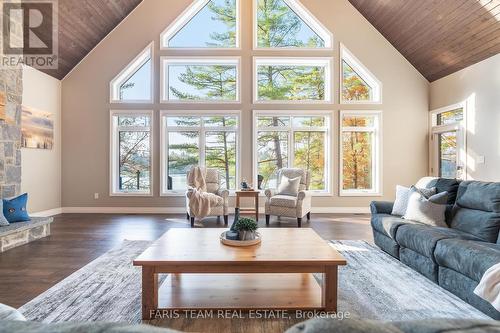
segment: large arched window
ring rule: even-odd
[[[240,157],[252,150],[252,175],[247,175],[259,189],[276,185],[276,173],[282,167],[301,167],[311,172],[311,188],[316,195],[333,195],[333,139],[335,119],[340,119],[339,139],[340,195],[372,195],[380,192],[380,153],[381,113],[357,111],[334,114],[334,103],[374,105],[382,102],[382,84],[349,50],[339,43],[340,57],[334,66],[335,47],[332,33],[298,0],[195,0],[161,33],[158,58],[154,57],[153,42],[137,55],[110,83],[110,103],[151,104],[152,113],[141,111],[127,111],[127,117],[140,121],[145,118],[148,123],[122,123],[123,113],[113,111],[111,121],[112,193],[122,195],[153,195],[153,132],[155,119],[160,119],[160,195],[183,195],[187,171],[196,164],[220,169],[225,188],[236,190],[241,180]],[[252,19],[252,40],[242,41],[242,13],[249,24]],[[240,144],[241,129],[252,126],[251,144]],[[241,82],[252,82],[244,87],[252,90],[250,107],[241,103],[250,91],[242,92]],[[159,83],[159,97],[153,96],[155,78]],[[340,85],[334,84],[334,77],[340,77]],[[253,110],[251,121],[244,115]],[[251,63],[252,71],[246,68]]]

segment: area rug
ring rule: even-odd
[[[339,251],[348,260],[348,265],[341,268],[339,274],[339,310],[345,313],[349,312],[350,316],[381,320],[405,320],[435,318],[449,318],[490,319],[485,315],[377,248],[363,241],[331,241],[331,245]],[[79,321],[115,321],[134,323],[140,322],[141,297],[141,269],[132,265],[132,260],[142,252],[151,243],[146,241],[125,241],[121,246],[109,251],[23,306],[19,310],[30,320],[48,322]],[[165,279],[166,275],[160,275],[160,283]],[[316,275],[321,284],[320,275]]]

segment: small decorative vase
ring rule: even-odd
[[[239,240],[243,241],[248,240],[254,240],[256,238],[255,231],[239,231]]]

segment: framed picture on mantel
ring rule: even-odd
[[[22,125],[21,129],[22,133],[22,147],[25,148],[46,149],[51,150],[53,146],[54,134],[54,125],[53,116],[51,113],[35,109],[24,105],[22,108],[22,120],[21,118]]]

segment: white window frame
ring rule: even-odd
[[[258,46],[258,25],[257,21],[258,17],[257,13],[258,7],[258,0],[253,0],[253,15],[252,19],[253,25],[253,50],[280,51],[284,51],[288,50],[299,51],[316,51],[333,50],[333,35],[299,0],[283,0],[304,22],[307,25],[324,41],[325,45],[326,46],[318,48],[302,47],[297,47],[275,48],[277,47],[267,48]]]
[[[138,196],[143,197],[152,197],[154,192],[154,123],[154,111],[150,110],[110,110],[110,192],[110,196],[119,196],[134,197]],[[115,121],[117,116],[140,116],[142,115],[150,117],[150,124],[149,128],[150,136],[150,187],[149,192],[129,191],[121,191],[118,189],[119,181],[119,137],[118,135],[120,128]],[[139,131],[143,131],[147,129],[147,127],[138,126],[138,127],[127,126],[126,129],[131,131],[135,130]]]
[[[365,67],[361,61],[357,58],[342,44],[340,44],[340,55],[339,62],[340,78],[340,87],[339,91],[340,95],[340,104],[382,104],[382,82],[376,78],[376,76]],[[343,60],[366,82],[372,90],[371,99],[366,101],[362,101],[354,100],[353,101],[345,100],[343,96],[343,83],[344,79],[343,68]]]
[[[354,110],[344,111],[346,110],[340,112],[340,118],[339,125],[340,129],[339,144],[339,195],[348,197],[379,196],[383,196],[382,186],[383,182],[382,181],[382,136],[383,114],[380,110]],[[373,132],[373,141],[372,146],[374,150],[372,153],[373,160],[372,161],[373,187],[372,189],[343,189],[343,133],[346,132]],[[345,116],[374,117],[374,121],[375,123],[373,127],[343,127],[343,120]]]
[[[253,57],[253,99],[255,104],[332,104],[332,83],[333,57]],[[325,69],[325,100],[259,100],[258,91],[258,66],[277,66],[279,65],[302,66],[323,66]]]
[[[192,116],[196,117],[219,116],[232,116],[237,118],[238,127],[213,127],[205,128],[203,122],[197,127],[184,127],[178,126],[170,128],[173,131],[195,131],[199,132],[199,156],[200,166],[205,166],[205,149],[200,147],[205,147],[205,132],[221,131],[236,132],[236,189],[229,190],[231,195],[239,188],[240,170],[240,162],[241,154],[240,150],[241,140],[241,112],[238,110],[226,110],[222,111],[208,110],[162,110],[160,113],[160,122],[161,126],[160,131],[160,162],[161,166],[160,179],[161,183],[160,196],[184,196],[187,189],[179,190],[167,190],[167,169],[166,171],[168,152],[167,154],[168,144],[168,138],[169,128],[167,127],[166,120],[168,116]]]
[[[161,65],[160,76],[160,89],[161,103],[174,104],[184,104],[188,103],[193,104],[236,104],[240,103],[241,97],[240,98],[241,86],[241,57],[224,56],[216,57],[176,57],[164,56],[160,58]],[[170,64],[179,65],[234,65],[236,68],[236,100],[169,100],[169,86],[168,71]]]
[[[464,180],[468,180],[468,171],[467,169],[468,165],[467,142],[467,100],[459,103],[454,104],[430,111],[429,116],[429,175],[434,176],[438,176],[439,172],[439,167],[437,158],[437,143],[435,140],[436,135],[447,132],[453,131],[457,131],[457,156],[458,154],[457,166],[462,167],[462,174],[459,178]],[[463,112],[463,117],[462,121],[452,123],[444,125],[437,125],[437,117],[439,114],[462,108]]]
[[[192,4],[183,11],[160,35],[160,50],[202,50],[206,51],[217,50],[241,50],[241,7],[240,0],[236,0],[236,15],[237,13],[236,21],[236,47],[217,48],[207,47],[172,47],[168,46],[169,40],[173,37],[197,15],[211,0],[195,0]]]
[[[293,167],[294,159],[294,132],[315,131],[313,132],[322,131],[326,132],[325,153],[325,183],[326,187],[325,190],[309,190],[313,196],[331,196],[333,187],[332,180],[332,158],[333,122],[333,111],[325,110],[253,110],[253,162],[252,171],[253,169],[253,183],[258,185],[258,145],[257,141],[258,137],[258,132],[265,131],[279,131],[288,132],[288,159],[289,167]],[[290,116],[290,126],[274,127],[258,128],[258,116]],[[292,121],[291,117],[301,117],[299,116],[312,117],[325,117],[326,131],[324,127],[293,127]],[[263,196],[265,189],[262,189],[260,195]],[[255,189],[258,186],[254,185]]]
[[[110,81],[110,103],[125,104],[130,103],[134,104],[135,103],[152,104],[154,100],[154,80],[155,76],[154,63],[154,42],[152,42],[145,48],[129,63],[125,67],[121,72]],[[149,59],[151,61],[150,86],[150,99],[144,100],[120,100],[120,86],[134,75]]]

